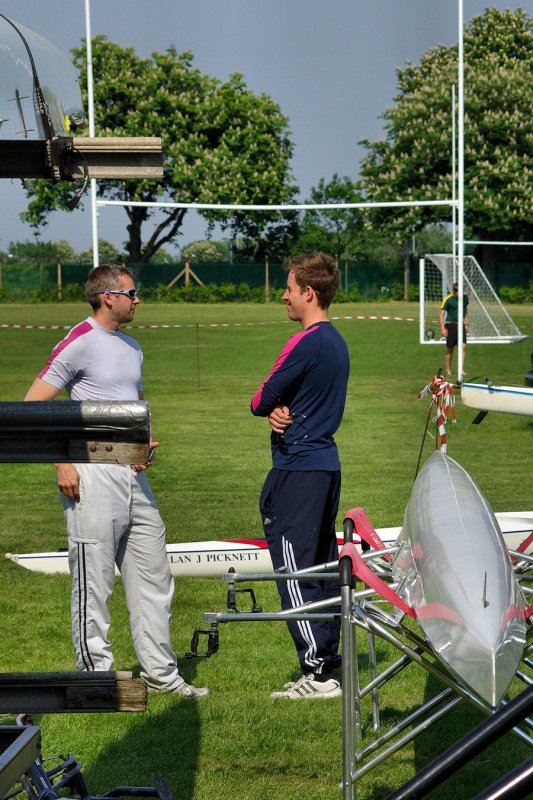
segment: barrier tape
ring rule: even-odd
[[[282,324],[288,324],[290,320],[277,320],[279,321],[259,322],[206,323],[166,324],[140,325],[130,325],[124,326],[124,330],[170,329],[193,328],[245,327],[256,326],[262,326]],[[418,320],[411,318],[395,316],[361,315],[348,315],[344,316],[333,316],[329,318],[333,321],[353,320],[390,321],[398,321],[417,322]],[[6,323],[0,323],[0,329],[56,330],[69,330],[74,326],[66,325],[38,325]]]
[[[430,392],[432,401],[430,409],[435,404],[437,414],[433,421],[437,423],[437,435],[435,441],[436,450],[438,447],[440,437],[440,448],[443,453],[446,453],[447,448],[446,425],[448,418],[450,407],[452,411],[452,423],[456,423],[455,406],[455,390],[457,385],[446,381],[442,376],[438,375],[432,377],[427,385],[418,394],[418,399],[422,399]]]

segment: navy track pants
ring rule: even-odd
[[[274,569],[285,567],[292,571],[339,559],[335,531],[335,522],[338,509],[341,481],[340,471],[289,471],[272,469],[267,476],[260,498],[260,511]],[[302,673],[329,674],[341,664],[338,652],[340,634],[340,621],[307,621],[288,622],[288,627],[296,648]],[[283,610],[304,604],[340,596],[338,581],[292,581],[277,582]]]

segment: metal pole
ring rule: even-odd
[[[425,314],[426,310],[425,305],[425,258],[419,258],[419,312],[420,316],[419,321],[419,339],[420,343],[423,343],[425,338]]]
[[[57,294],[58,300],[63,300],[62,289],[62,265],[61,258],[58,258],[57,265]]]
[[[456,170],[456,99],[455,85],[452,85],[452,200],[456,201],[456,183],[457,179]],[[456,268],[457,246],[456,224],[457,210],[455,204],[452,207],[452,234],[453,276],[454,280],[456,280],[455,272]]]
[[[197,387],[198,395],[200,392],[200,354],[199,331],[199,326],[197,321],[196,323],[196,356],[197,378]]]
[[[85,0],[86,49],[87,55],[87,80],[88,102],[89,134],[91,138],[95,138],[94,107],[93,78],[92,46],[90,16],[90,0]],[[93,267],[98,267],[99,263],[98,242],[97,209],[97,186],[95,178],[90,180],[92,236],[93,262]]]
[[[463,375],[463,345],[464,341],[463,320],[464,306],[463,308],[464,279],[463,269],[464,265],[464,34],[463,11],[463,0],[458,0],[458,205],[457,209],[458,219],[458,275],[457,279],[458,285],[458,341],[457,345],[458,351],[458,381],[462,381]]]
[[[339,560],[339,579],[341,594],[341,625],[342,647],[342,720],[343,742],[343,777],[342,784],[343,800],[356,800],[356,788],[353,776],[356,764],[356,728],[359,729],[359,709],[356,705],[355,695],[356,691],[356,674],[357,666],[356,633],[355,626],[352,622],[352,604],[353,600],[352,577],[352,566],[351,559],[345,556]],[[344,542],[353,542],[353,522],[350,518],[344,521]]]

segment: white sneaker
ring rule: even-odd
[[[197,697],[206,696],[210,694],[209,688],[205,687],[197,687],[193,685],[189,684],[182,680],[172,691],[171,693],[179,695],[186,697]]]
[[[299,680],[295,682],[284,691],[271,693],[271,698],[284,698],[294,700],[306,699],[331,698],[342,696],[342,689],[339,682],[334,677],[324,682],[315,680],[313,674],[302,676]]]
[[[301,677],[295,681],[288,682],[284,684],[284,691],[275,691],[270,694],[270,697],[272,698],[287,697],[287,690],[298,687],[304,682],[311,678],[311,681],[314,677],[314,673],[310,673],[299,676]]]

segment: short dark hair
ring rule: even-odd
[[[87,301],[95,311],[100,307],[102,301],[102,297],[101,293],[108,289],[120,289],[119,275],[125,275],[131,277],[134,281],[134,271],[124,266],[109,264],[103,264],[93,269],[90,273],[87,280],[85,290],[85,294]]]
[[[337,265],[332,257],[322,252],[314,252],[306,254],[291,256],[285,261],[284,266],[287,271],[293,271],[296,282],[302,290],[308,285],[315,291],[319,306],[324,309],[329,308],[340,286],[340,273]]]
[[[452,286],[452,292],[458,292],[458,284],[456,281]]]

